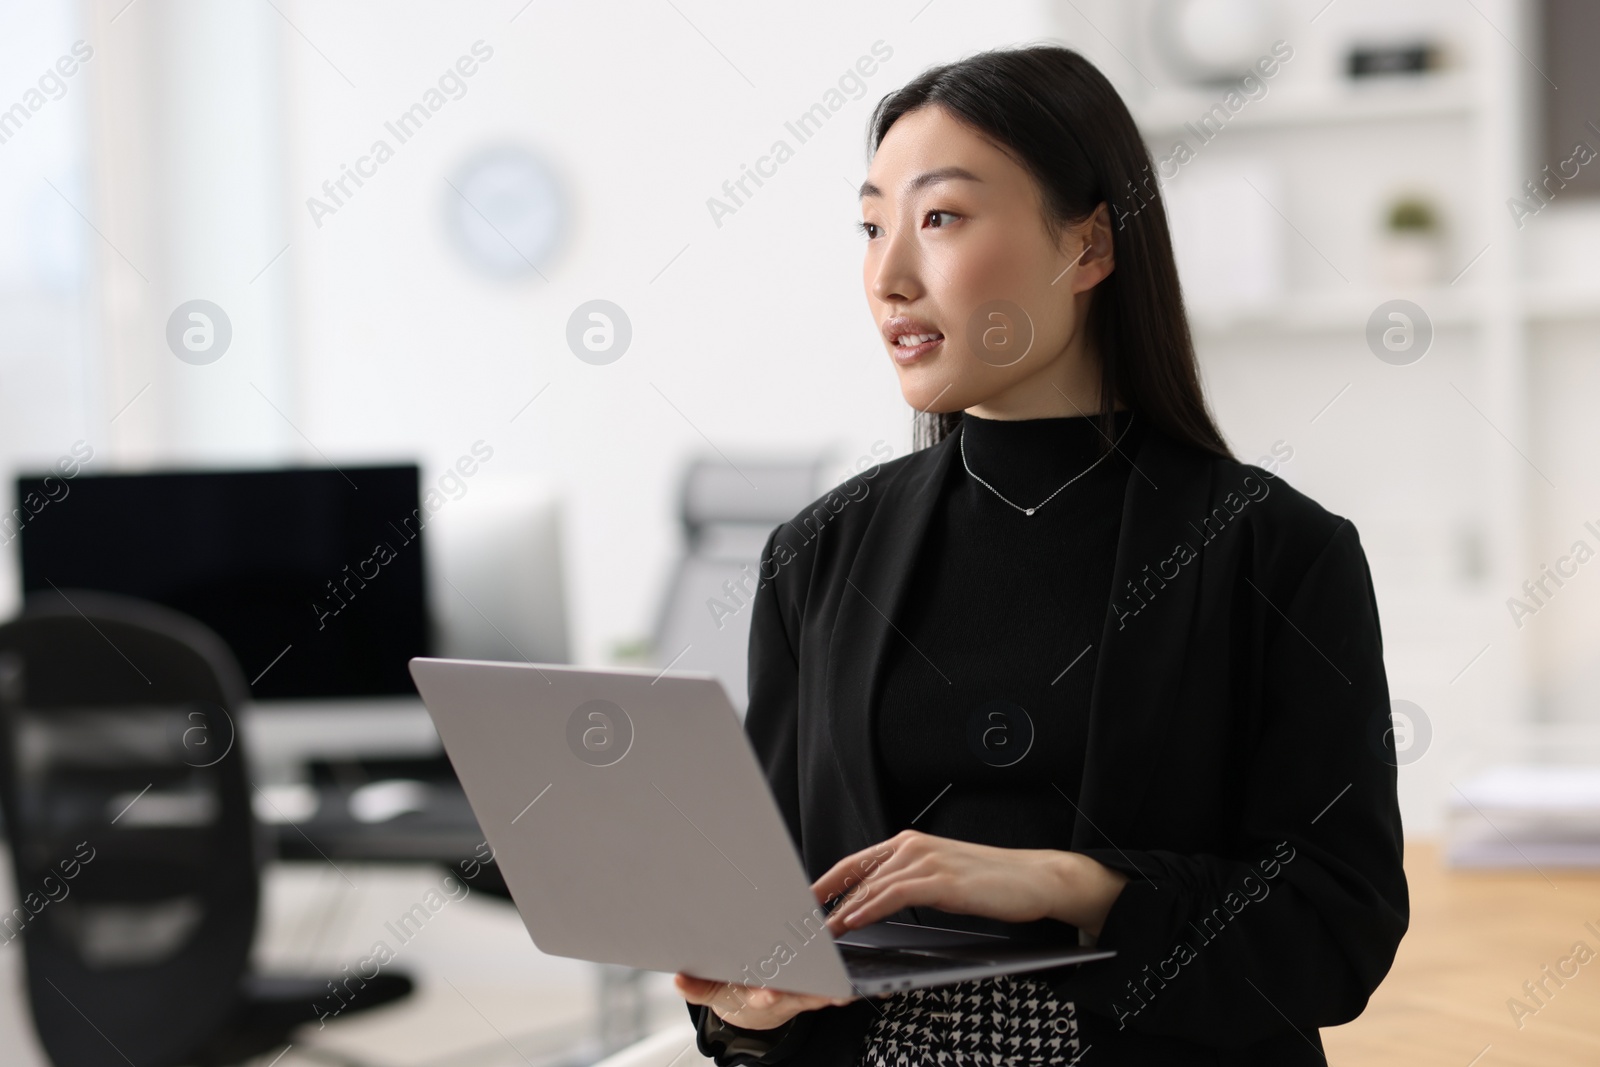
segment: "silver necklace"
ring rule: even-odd
[[[969,475],[980,484],[987,488],[1005,503],[1022,512],[1026,516],[1030,516],[1078,479],[1082,477],[1104,460],[1109,453],[1103,454],[1087,467],[1065,483],[1038,504],[1031,507],[1024,507],[1011,501],[973,471],[968,463],[964,447],[965,426],[963,425],[958,439],[958,443],[964,467]],[[1126,435],[1132,424],[1134,416],[1130,415],[1127,425],[1113,444],[1113,450]]]

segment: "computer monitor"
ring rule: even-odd
[[[139,597],[185,612],[213,628],[235,652],[255,700],[415,695],[407,667],[410,657],[431,654],[426,598],[418,468],[415,464],[365,467],[84,474],[72,479],[19,477],[17,500],[49,500],[20,529],[23,594],[91,589]]]

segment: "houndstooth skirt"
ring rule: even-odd
[[[869,1030],[859,1067],[1036,1067],[1076,1063],[1081,1054],[1075,1003],[1059,999],[1046,983],[1021,975],[982,979],[940,987],[907,991],[874,1003],[881,1011]]]

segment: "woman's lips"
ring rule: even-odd
[[[932,339],[913,345],[902,344],[897,341],[890,346],[894,359],[898,365],[909,365],[923,358],[944,342],[943,335],[937,335]]]

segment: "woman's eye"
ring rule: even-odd
[[[957,217],[953,212],[935,210],[928,212],[925,218],[926,224],[932,228],[941,228],[948,225],[949,221],[953,220]]]
[[[869,222],[862,221],[857,224],[860,231],[869,239],[879,236],[879,229],[877,225]]]

